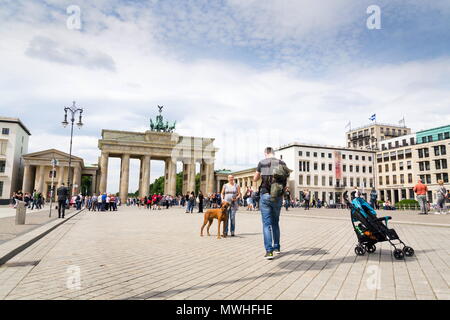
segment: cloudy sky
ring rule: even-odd
[[[74,101],[85,110],[84,128],[75,131],[74,152],[88,163],[96,163],[100,152],[97,147],[102,128],[135,131],[147,131],[150,117],[156,117],[158,104],[165,106],[164,115],[168,120],[176,120],[178,134],[213,137],[219,150],[215,168],[243,169],[255,166],[265,144],[276,146],[295,141],[344,146],[346,125],[350,120],[353,127],[368,124],[370,115],[376,113],[378,122],[397,124],[402,117],[414,131],[450,123],[450,1],[446,0],[203,0],[95,0],[0,0],[0,115],[20,118],[32,132],[29,148],[30,152],[53,148],[68,152],[69,130],[62,128],[63,108]],[[366,11],[371,4],[381,8],[381,29],[367,29],[367,19],[372,15]],[[111,159],[110,164],[108,190],[118,191],[118,159]],[[130,192],[137,189],[139,163],[132,160]],[[152,161],[152,181],[163,173],[162,162]],[[78,7],[81,26],[77,25]]]

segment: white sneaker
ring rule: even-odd
[[[442,214],[439,212],[434,213],[437,215]]]

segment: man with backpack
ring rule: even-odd
[[[370,203],[373,209],[377,209],[377,196],[378,198],[377,192],[375,188],[376,187],[373,187],[370,193]]]
[[[266,158],[259,162],[253,180],[255,183],[260,179],[262,180],[259,191],[260,199],[260,209],[262,217],[264,242],[266,253],[264,258],[271,261],[274,257],[273,252],[281,254],[280,243],[280,238],[279,219],[284,191],[290,171],[282,160],[276,159],[272,147],[267,147],[264,153]]]

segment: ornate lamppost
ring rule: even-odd
[[[62,123],[65,129],[69,123],[67,120],[68,111],[71,116],[71,128],[70,145],[69,160],[69,164],[68,181],[67,183],[69,191],[69,208],[70,206],[70,200],[72,195],[71,174],[72,149],[73,133],[74,124],[75,120],[75,116],[79,111],[79,120],[77,124],[77,125],[80,130],[83,125],[82,121],[82,117],[83,109],[81,108],[76,107],[75,102],[76,101],[73,101],[73,105],[70,107],[64,107],[65,114],[64,116],[64,120]]]

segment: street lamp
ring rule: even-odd
[[[81,108],[77,108],[75,104],[75,101],[73,101],[73,105],[70,107],[64,107],[65,114],[64,115],[64,119],[62,123],[63,127],[66,128],[69,123],[67,120],[68,113],[68,111],[71,116],[70,123],[71,121],[71,127],[70,146],[69,159],[69,163],[68,182],[67,182],[69,190],[69,205],[70,207],[71,192],[72,188],[71,183],[71,171],[72,151],[73,129],[75,120],[75,116],[79,111],[79,120],[77,124],[77,125],[80,130],[83,125],[82,121],[82,117],[83,109]]]

